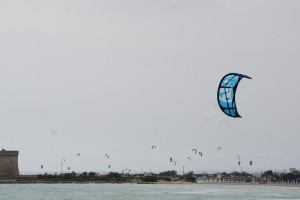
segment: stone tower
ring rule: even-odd
[[[1,152],[0,150],[0,176],[18,176],[19,174],[18,160],[18,156],[19,152],[17,151],[7,151],[4,149],[3,148]]]

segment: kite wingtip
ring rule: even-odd
[[[245,78],[251,79],[253,78],[247,75],[243,75]]]
[[[230,117],[237,118],[242,118],[242,116],[238,115],[234,116],[232,116]]]

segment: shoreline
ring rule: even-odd
[[[242,186],[240,185],[245,186],[260,186],[264,187],[262,186],[271,187],[269,186],[274,187],[300,187],[300,184],[291,184],[275,183],[262,183],[264,184],[258,183],[233,183],[235,182],[226,183],[222,182],[224,183],[218,182],[220,183],[213,182],[215,183],[197,183],[195,184],[211,185],[237,185]]]
[[[47,180],[33,180],[19,181],[12,179],[14,180],[2,180],[1,179],[0,184],[132,184],[132,185],[136,184],[141,185],[139,184],[148,185],[178,185],[188,185],[186,184],[193,185],[213,185],[234,186],[255,186],[276,187],[300,187],[300,184],[296,184],[266,183],[242,183],[226,182],[228,183],[222,182],[212,182],[210,183],[206,182],[196,183],[185,181],[171,181],[173,182],[166,181],[148,182],[130,181],[132,182],[120,181],[69,181],[65,181],[57,180],[59,181]]]

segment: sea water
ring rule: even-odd
[[[39,200],[43,199],[48,200],[142,200],[220,200],[289,200],[300,200],[300,187],[294,187],[269,186],[251,185],[235,185],[201,184],[0,184],[0,200]]]

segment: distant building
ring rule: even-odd
[[[292,173],[296,173],[297,171],[297,169],[295,168],[289,168],[289,172]]]
[[[17,176],[19,175],[18,158],[19,151],[7,151],[4,149],[3,148],[0,152],[0,176]]]
[[[261,178],[262,177],[262,173],[253,173],[252,175],[256,178]]]

